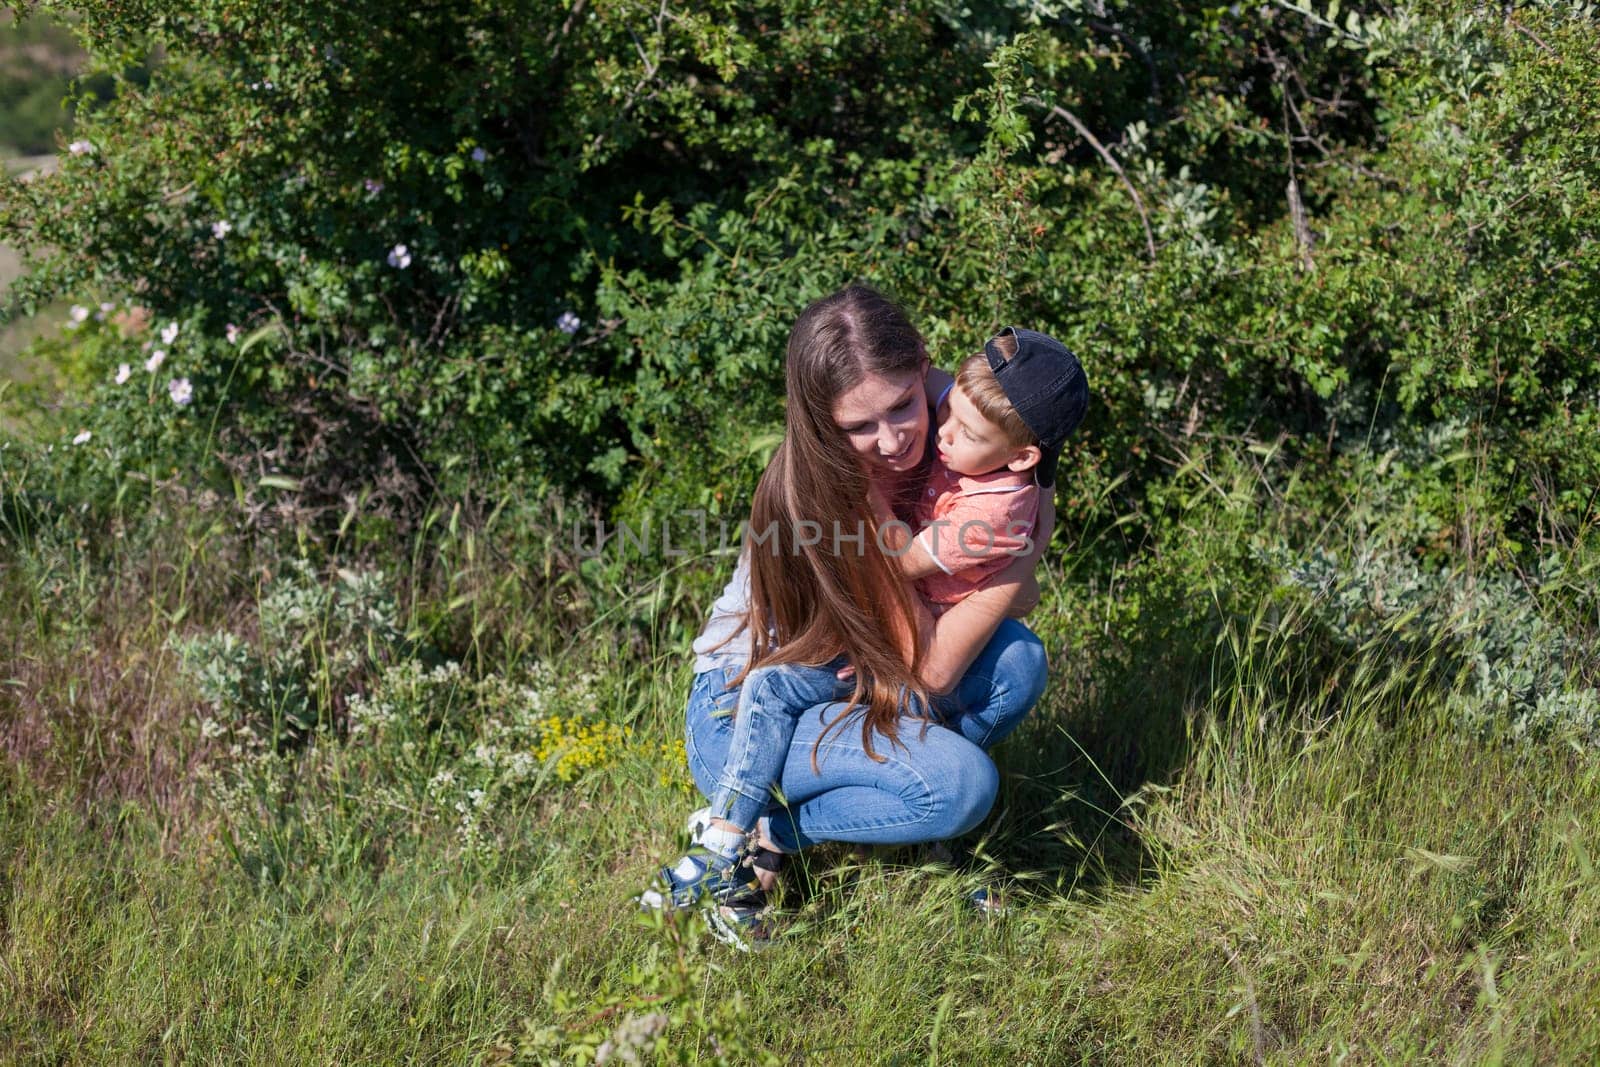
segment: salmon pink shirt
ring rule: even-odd
[[[1031,470],[1016,473],[1007,469],[976,476],[956,474],[936,458],[915,512],[920,530],[915,538],[941,570],[916,581],[918,592],[937,610],[955,604],[983,586],[1017,554],[1026,551],[1038,514],[1038,492]]]

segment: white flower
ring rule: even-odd
[[[485,149],[481,147],[475,147],[471,153],[471,158],[474,162],[481,163],[487,159],[487,153]]]
[[[170,322],[167,326],[162,329],[160,336],[163,343],[169,345],[173,344],[179,334],[180,330],[179,325],[175,322]]]
[[[388,254],[387,261],[390,266],[402,269],[409,267],[412,258],[405,244],[397,244]]]
[[[114,378],[115,383],[119,385],[123,384],[128,381],[131,376],[131,366],[127,363],[120,363]]]
[[[88,308],[82,305],[74,305],[70,308],[69,317],[73,325],[77,325],[84,322],[88,319],[90,312]]]
[[[186,378],[179,378],[169,382],[167,388],[172,401],[179,406],[187,406],[192,400],[192,386],[190,380]]]
[[[384,189],[384,183],[380,180],[368,178],[363,181],[365,191],[370,195],[376,195]]]
[[[211,229],[213,237],[218,240],[224,239],[233,228],[232,224],[228,220],[224,219],[213,223]]]
[[[91,431],[83,430],[73,437],[72,442],[73,445],[81,445],[86,443],[91,439],[92,435]]]
[[[582,321],[575,313],[569,310],[562,313],[556,321],[556,326],[562,333],[573,334],[580,328]]]
[[[144,367],[147,372],[153,373],[160,368],[166,357],[166,352],[161,349],[155,349],[144,363]]]
[[[68,145],[69,152],[73,155],[78,155],[93,154],[95,149],[92,143],[86,140],[75,140]]]
[[[114,310],[116,306],[115,303],[108,301],[100,302],[99,309],[101,313],[109,313]]]
[[[241,333],[240,327],[232,323],[228,323],[225,330],[226,339],[230,344],[237,343]]]

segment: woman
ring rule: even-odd
[[[727,756],[741,681],[752,667],[843,662],[853,674],[855,702],[820,704],[799,717],[779,785],[786,803],[770,808],[753,861],[756,872],[776,870],[776,856],[827,840],[872,844],[906,844],[951,838],[972,829],[992,808],[999,777],[985,750],[1017,727],[1043,691],[1047,669],[1041,641],[1014,619],[1038,602],[1032,568],[1053,527],[1053,507],[1043,505],[1033,551],[1011,562],[999,578],[934,620],[909,589],[892,555],[878,550],[883,525],[907,518],[926,477],[931,397],[941,394],[950,376],[929,367],[923,340],[898,307],[871,289],[855,285],[808,306],[791,331],[786,356],[787,417],[785,435],[756,491],[749,529],[765,543],[748,538],[735,572],[695,645],[696,675],[686,711],[689,766],[702,792],[712,797]],[[760,907],[759,893],[726,900],[721,916],[739,921]]]

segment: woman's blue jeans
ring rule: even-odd
[[[741,699],[741,690],[728,687],[738,668],[706,671],[696,676],[687,706],[686,743],[690,769],[701,791],[742,827],[750,809],[769,816],[769,836],[778,847],[791,852],[825,840],[870,844],[907,844],[953,838],[975,827],[992,809],[999,778],[986,750],[1009,734],[1027,715],[1043,691],[1048,671],[1041,641],[1021,623],[1005,619],[953,692],[936,701],[932,724],[910,714],[901,718],[898,744],[874,733],[871,746],[881,761],[867,756],[858,709],[845,722],[834,722],[846,711],[830,667],[751,672],[757,685],[746,700],[747,710],[765,705],[735,753],[735,711]],[[808,690],[835,690],[797,715],[780,702]],[[772,750],[781,755],[781,773],[767,775],[749,761],[770,759]],[[749,788],[751,780],[763,786],[774,778],[783,803],[776,803],[769,790]]]

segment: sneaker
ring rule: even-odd
[[[742,893],[707,909],[706,915],[709,933],[718,940],[744,952],[759,951],[771,946],[776,916],[770,891],[758,888],[753,891]],[[767,871],[775,877],[783,870],[785,854],[755,844],[740,862],[756,877],[756,871]]]
[[[742,952],[758,951],[770,946],[773,934],[772,912],[764,892],[758,889],[753,892],[743,894],[725,903],[708,908],[706,914],[709,931],[714,938]]]
[[[1006,897],[1000,889],[989,886],[980,886],[967,894],[966,899],[973,912],[986,918],[1000,917],[1007,913]]]
[[[674,865],[662,868],[651,886],[637,898],[641,907],[672,910],[691,906],[704,897],[720,905],[752,892],[760,892],[760,887],[752,868],[736,856],[723,856],[696,845]]]

